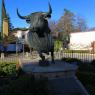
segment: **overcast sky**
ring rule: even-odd
[[[52,18],[50,19],[54,20],[58,20],[63,14],[64,8],[65,8],[75,13],[76,14],[81,16],[85,18],[89,27],[95,27],[95,0],[50,0],[50,1],[52,8],[53,12],[52,14]],[[16,9],[18,8],[20,13],[23,15],[28,15],[30,13],[38,11],[48,11],[48,0],[5,0],[5,4],[7,12],[9,15],[11,19],[11,21],[14,27],[26,27],[29,25],[27,24],[26,23],[26,22],[18,18],[17,14],[16,13]],[[1,0],[0,1],[0,7],[1,5]]]

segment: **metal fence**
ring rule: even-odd
[[[95,59],[95,54],[89,53],[72,53],[74,52],[70,53],[67,53],[63,51],[59,51],[61,52],[54,52],[55,59],[69,58],[75,58],[79,59],[83,61],[88,61],[89,62]],[[23,57],[23,54],[16,55],[16,54],[9,55],[4,57],[4,55],[1,56],[0,61],[1,63],[1,61],[4,62],[2,61],[12,62],[16,61],[20,59],[21,60],[30,60],[30,61],[35,59],[35,60],[39,58],[39,56],[37,52],[35,52],[31,54],[27,52],[27,54],[26,52]],[[51,55],[50,54],[47,56],[45,57],[51,58]]]
[[[63,51],[59,52],[55,52],[55,57],[59,59],[64,58],[75,58],[79,59],[83,61],[88,61],[89,62],[95,59],[95,54],[91,53],[76,53],[70,52],[72,53],[67,53]]]

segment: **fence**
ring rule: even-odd
[[[70,52],[72,53],[67,53],[63,51],[59,52],[55,52],[55,56],[57,59],[66,58],[75,58],[79,59],[83,61],[88,61],[89,62],[95,59],[95,54],[91,53],[76,53]]]
[[[79,59],[83,61],[91,61],[95,59],[95,54],[87,53],[76,53],[70,52],[72,53],[67,53],[63,51],[59,51],[61,52],[54,52],[55,59],[68,58],[75,58]],[[39,59],[39,56],[37,52],[35,52],[31,54],[29,53],[25,53],[24,57],[23,54],[21,54],[17,56],[15,55],[17,54],[8,55],[10,56],[4,57],[4,56],[0,58],[0,62],[3,61],[1,62],[7,61],[8,62],[12,62],[16,61],[20,59],[23,60],[23,59],[30,60],[30,61],[35,59],[35,61],[38,57]],[[49,56],[45,56],[50,58],[51,58],[51,57],[50,53]]]

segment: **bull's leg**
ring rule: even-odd
[[[52,50],[51,53],[52,63],[54,63],[55,65],[54,56],[54,50]]]
[[[42,61],[45,61],[45,55],[44,57],[42,53],[39,53],[40,58],[41,56]]]
[[[39,61],[39,65],[42,66],[49,66],[50,65],[48,60],[45,60],[45,55],[44,57],[42,53],[39,54],[42,60]]]

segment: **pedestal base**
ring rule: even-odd
[[[49,63],[49,66],[39,66],[39,62],[35,61],[37,62],[33,62],[22,64],[22,67],[23,71],[27,72],[25,73],[30,73],[35,74],[33,75],[37,78],[44,77],[51,78],[64,77],[68,77],[75,76],[76,71],[77,69],[77,65],[71,64],[61,61],[55,61],[55,64],[52,64],[52,62]]]
[[[44,66],[42,67],[49,66],[50,66],[50,62],[47,60],[44,61],[40,60],[39,61],[39,66]]]

